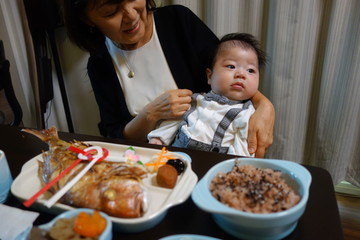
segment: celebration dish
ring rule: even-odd
[[[212,167],[196,185],[192,193],[192,198],[195,204],[201,209],[212,214],[215,221],[223,230],[238,238],[251,239],[280,239],[289,235],[295,228],[299,219],[304,212],[309,195],[309,189],[311,181],[311,174],[302,166],[293,162],[283,160],[267,159],[245,158],[236,158],[221,162]],[[294,190],[296,194],[300,196],[300,200],[297,204],[290,208],[282,211],[270,213],[256,213],[239,210],[220,202],[217,198],[212,195],[210,188],[212,182],[217,175],[221,172],[226,173],[231,172],[236,164],[240,166],[251,166],[262,169],[270,169],[281,172],[282,177],[290,188]]]
[[[197,177],[191,168],[191,158],[183,152],[169,152],[163,149],[162,150],[143,148],[135,148],[130,146],[100,142],[80,142],[74,141],[76,148],[83,150],[90,146],[95,146],[106,150],[108,154],[100,163],[96,162],[77,183],[50,208],[46,205],[55,192],[60,192],[72,177],[78,173],[81,165],[89,165],[91,161],[81,161],[65,175],[70,179],[61,178],[56,185],[36,200],[32,207],[57,214],[65,210],[70,210],[77,207],[97,209],[108,214],[118,230],[129,232],[137,232],[151,228],[161,221],[170,207],[182,203],[190,196],[191,192],[197,181]],[[11,188],[12,193],[22,201],[26,202],[50,182],[44,177],[49,177],[53,180],[49,174],[44,173],[46,168],[51,169],[50,174],[59,169],[59,163],[53,164],[53,157],[63,155],[53,152],[71,143],[64,143],[60,140],[50,141],[50,150],[31,159],[23,166],[21,172],[14,181]],[[169,189],[159,186],[156,181],[157,168],[163,164],[169,156],[182,160],[185,166],[184,170],[178,177],[174,188]],[[98,207],[100,205],[82,205],[78,202],[93,203],[86,200],[88,194],[92,198],[106,198],[105,205],[114,199],[116,203],[125,204],[124,208],[119,208],[122,215],[116,214],[120,211]],[[66,148],[67,161],[73,162],[80,156],[71,152]],[[118,199],[113,197],[120,193],[127,192],[131,193]],[[84,186],[90,183],[90,188]],[[51,144],[56,144],[53,148]],[[151,171],[147,168],[151,166]],[[104,205],[103,201],[100,206]]]

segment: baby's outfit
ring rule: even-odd
[[[243,156],[249,156],[247,140],[248,130],[248,123],[251,116],[255,111],[251,100],[238,101],[234,101],[211,91],[205,94],[193,94],[191,108],[185,113],[182,121],[171,120],[162,122],[158,128],[149,133],[148,139],[156,137],[161,139],[165,145],[171,145],[177,147],[187,148],[231,154]]]

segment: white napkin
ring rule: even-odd
[[[31,229],[34,221],[38,217],[39,213],[35,212],[27,211],[12,207],[7,206],[3,204],[0,204],[0,219],[2,219],[0,226],[0,240],[10,240],[19,239],[19,236],[26,230]]]

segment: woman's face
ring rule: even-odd
[[[258,91],[259,77],[258,59],[254,50],[237,46],[238,47],[231,47],[221,50],[216,57],[215,63],[212,70],[207,69],[208,82],[215,93],[225,96],[231,100],[246,100],[252,97]]]
[[[125,49],[135,49],[142,46],[150,40],[152,33],[152,17],[148,13],[146,7],[146,0],[124,0],[117,3],[112,3],[108,0],[98,0],[93,4],[89,4],[86,9],[86,23],[96,28],[106,36]]]

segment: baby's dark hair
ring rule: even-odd
[[[260,45],[260,44],[256,38],[252,35],[247,33],[230,33],[223,36],[214,50],[210,60],[210,68],[212,69],[214,66],[216,59],[216,57],[221,50],[225,48],[237,46],[239,46],[246,49],[249,48],[254,50],[257,56],[258,60],[258,64],[260,69],[266,65],[266,56],[265,52],[261,50]]]

